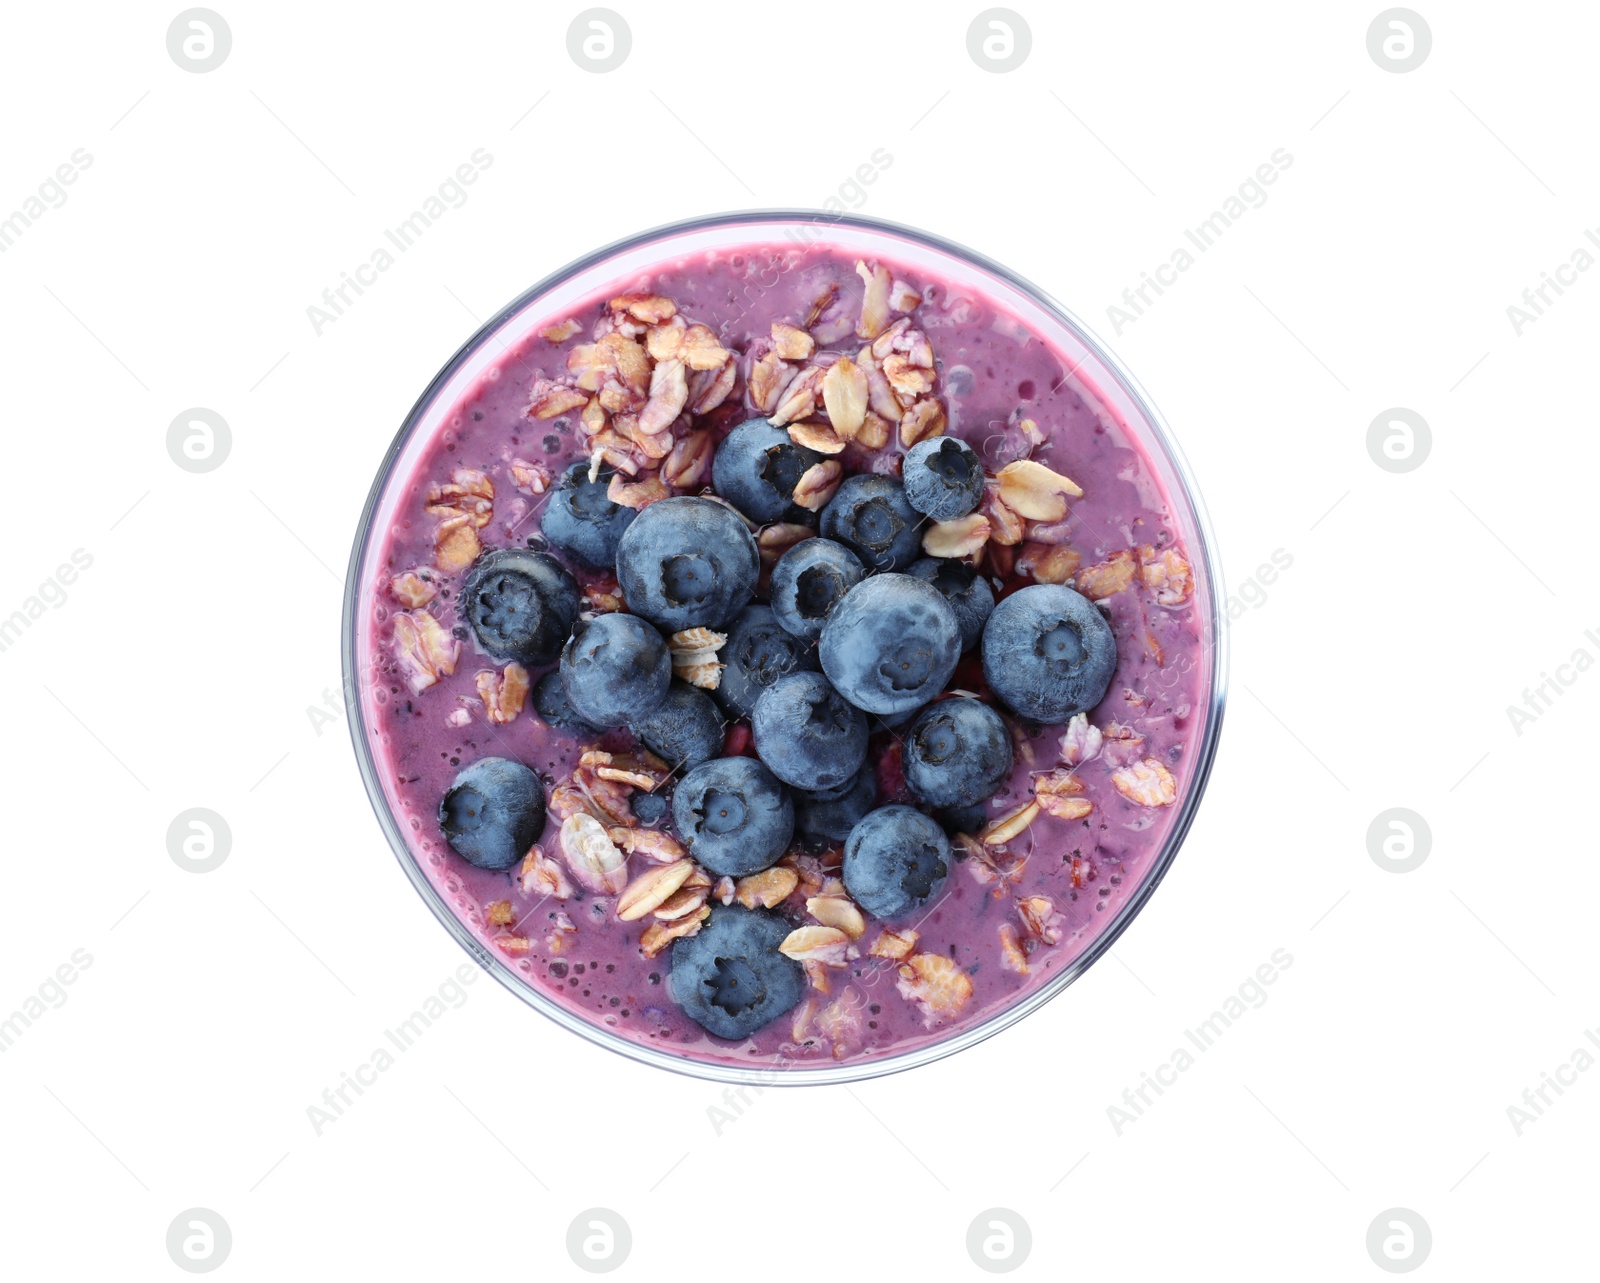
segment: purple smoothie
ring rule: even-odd
[[[437,808],[460,768],[489,755],[520,761],[541,774],[553,807],[538,847],[559,867],[562,806],[585,751],[636,752],[629,731],[579,734],[544,724],[529,697],[519,710],[503,665],[480,651],[454,606],[466,565],[477,548],[540,547],[539,512],[560,472],[593,454],[580,405],[542,419],[529,416],[530,390],[570,384],[568,354],[613,326],[607,300],[624,293],[664,297],[736,356],[736,384],[719,406],[678,420],[676,436],[703,429],[713,442],[762,409],[752,403],[751,367],[775,345],[774,323],[808,329],[819,361],[829,352],[857,355],[864,289],[854,253],[754,242],[663,262],[549,314],[497,353],[405,469],[392,476],[381,511],[393,516],[368,563],[360,679],[368,729],[384,791],[420,867],[463,923],[537,991],[619,1037],[693,1059],[762,1068],[879,1059],[904,1053],[983,1023],[1050,981],[1095,941],[1152,870],[1195,779],[1207,718],[1211,659],[1183,532],[1193,527],[1110,397],[1103,398],[1060,349],[968,283],[951,285],[915,260],[877,259],[891,275],[908,323],[931,343],[943,432],[971,444],[990,474],[1024,458],[1071,478],[1083,491],[1063,521],[1014,520],[1024,537],[1010,546],[992,538],[979,557],[998,599],[1038,580],[1069,583],[1100,602],[1117,640],[1118,666],[1103,702],[1073,726],[1029,726],[1006,713],[1018,749],[1012,774],[986,806],[997,822],[1038,796],[1047,804],[1008,841],[957,840],[941,896],[903,919],[866,921],[841,965],[810,965],[802,1002],[740,1044],[714,1038],[680,1011],[670,992],[672,945],[648,957],[640,941],[653,920],[619,921],[616,895],[593,894],[568,875],[569,896],[549,896],[549,879],[471,868],[448,847]],[[800,881],[778,908],[796,926],[813,925],[808,896],[840,896],[838,846],[784,857]],[[878,805],[911,801],[900,773],[900,740],[875,719],[869,753],[882,787]],[[836,457],[846,472],[897,473],[905,451],[895,430],[881,449],[852,444]],[[616,577],[572,566],[591,610],[616,608]],[[965,654],[948,688],[990,699],[976,649]],[[743,722],[730,724],[723,753],[752,752]],[[413,621],[425,613],[440,631],[417,642]],[[705,473],[669,493],[701,493],[712,479]],[[628,859],[629,879],[656,867],[636,853]],[[407,643],[433,665],[396,658]],[[1006,524],[986,503],[993,531]]]

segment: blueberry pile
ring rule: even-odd
[[[923,556],[925,526],[964,517],[979,505],[987,482],[981,462],[965,442],[941,435],[918,443],[904,458],[901,476],[847,475],[818,515],[794,504],[796,485],[824,457],[761,417],[728,431],[712,457],[708,494],[660,499],[638,511],[612,501],[610,471],[576,463],[560,477],[541,517],[544,541],[556,555],[519,548],[484,551],[466,575],[458,599],[458,616],[487,656],[547,670],[532,685],[537,717],[589,739],[621,729],[675,768],[671,786],[629,799],[641,824],[669,824],[694,861],[713,878],[742,878],[771,868],[797,843],[815,850],[843,843],[843,885],[861,910],[882,920],[924,912],[937,900],[954,861],[950,835],[982,826],[985,805],[1013,772],[1013,735],[1001,709],[1028,723],[1058,724],[1100,703],[1117,664],[1115,640],[1099,608],[1070,588],[1042,583],[1015,589],[996,601],[995,585],[966,563]],[[777,948],[795,925],[780,912],[718,903],[699,931],[672,944],[671,990],[682,1011],[718,1038],[743,1039],[799,1002],[805,971]],[[440,827],[457,854],[482,869],[509,869],[538,840],[545,821],[544,786],[527,766],[487,757],[462,770],[439,805]],[[717,686],[708,691],[674,676],[672,640],[689,629],[724,633]],[[911,803],[883,803],[868,738],[891,732],[900,743],[900,765]],[[626,611],[584,615],[579,584],[566,565],[588,574],[615,574]],[[752,529],[777,521],[817,530],[783,553],[762,585],[762,561]],[[986,693],[951,690],[953,676],[971,651],[960,685],[976,685],[980,662]]]

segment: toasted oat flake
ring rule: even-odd
[[[627,884],[627,856],[610,840],[605,829],[592,815],[581,812],[564,819],[560,832],[560,848],[570,870],[580,883],[596,894],[618,894]]]
[[[1024,543],[1015,563],[1016,571],[1031,576],[1036,582],[1061,585],[1070,583],[1081,562],[1080,554],[1071,546],[1040,543]]]
[[[1092,812],[1092,804],[1083,796],[1084,784],[1068,770],[1054,770],[1034,777],[1035,797],[1043,811],[1052,817],[1065,820],[1080,820]]]
[[[977,512],[951,521],[931,523],[925,530],[922,542],[924,552],[931,557],[944,558],[964,558],[976,555],[990,539],[991,528],[988,519]]]
[[[679,490],[689,490],[698,487],[709,472],[714,447],[710,430],[698,429],[677,440],[663,462],[660,471],[660,478],[667,485]]]
[[[632,921],[647,916],[681,888],[693,869],[692,863],[686,859],[650,869],[627,885],[619,897],[616,907],[617,918],[624,921]]]
[[[1021,944],[1016,927],[1010,923],[1002,923],[998,930],[1002,964],[1009,970],[1022,975],[1028,974],[1028,966],[1026,954]]]
[[[425,511],[430,515],[448,518],[467,518],[475,528],[482,529],[492,518],[494,491],[493,483],[484,472],[463,468],[454,470],[450,483],[430,485]]]
[[[490,904],[486,911],[486,920],[490,925],[499,926],[508,926],[514,921],[514,914],[510,900],[499,900]]]
[[[574,336],[582,330],[582,324],[575,318],[568,318],[560,322],[545,328],[541,333],[542,337],[554,344],[559,344]]]
[[[797,482],[792,497],[795,504],[812,511],[819,511],[832,499],[842,481],[843,475],[842,465],[835,460],[825,459],[810,467]]]
[[[762,564],[770,569],[785,552],[799,542],[815,536],[816,532],[813,528],[795,523],[777,523],[763,527],[756,537]]]
[[[657,325],[667,320],[676,313],[676,306],[672,299],[663,296],[640,293],[629,293],[612,298],[607,305],[615,312],[624,312],[645,325]]]
[[[841,439],[847,441],[854,440],[861,429],[868,406],[868,374],[847,357],[842,357],[827,367],[820,384],[825,409],[834,432]]]
[[[675,358],[656,363],[651,375],[648,399],[638,418],[638,431],[646,436],[667,432],[682,411],[687,401],[688,389],[686,366],[682,361]],[[663,457],[667,450],[662,450],[659,457]]]
[[[710,915],[710,906],[703,906],[699,911],[674,921],[654,921],[644,931],[640,941],[641,948],[646,958],[653,958],[676,939],[694,936]]]
[[[825,370],[820,367],[806,367],[788,383],[767,417],[773,426],[781,426],[806,418],[815,412]]]
[[[514,485],[520,492],[530,495],[541,495],[547,491],[553,478],[552,470],[542,465],[515,457],[508,466]]]
[[[827,424],[817,420],[789,423],[787,428],[790,438],[797,444],[826,455],[834,455],[843,451],[847,443],[836,434]]]
[[[865,285],[860,316],[856,329],[857,336],[866,339],[873,339],[879,336],[889,324],[890,308],[889,300],[894,280],[886,267],[876,264],[870,267],[864,262],[858,260],[854,269]]]
[[[927,438],[942,436],[947,428],[947,420],[943,406],[936,399],[925,398],[914,403],[900,420],[899,431],[901,446],[908,448]]]
[[[908,1000],[916,1003],[921,1010],[926,1025],[931,1028],[939,1021],[957,1016],[973,995],[972,980],[949,958],[939,954],[917,953],[898,966],[897,990]]]
[[[1016,906],[1024,930],[1031,936],[1047,944],[1057,944],[1062,937],[1063,919],[1050,898],[1042,896],[1019,897]]]
[[[882,449],[888,442],[891,429],[891,422],[873,411],[868,411],[864,417],[861,427],[855,438],[855,443],[865,449],[872,450]]]
[[[860,939],[866,928],[865,920],[859,908],[849,899],[843,896],[826,895],[809,898],[806,902],[806,910],[820,924],[840,930],[852,941]]]
[[[1028,828],[1041,810],[1038,800],[1030,800],[990,822],[979,834],[980,841],[986,846],[999,846],[1017,836]]]
[[[796,870],[780,866],[773,867],[739,879],[735,884],[735,898],[747,908],[771,908],[785,900],[794,890],[799,880]]]
[[[539,377],[531,385],[529,399],[524,412],[529,417],[546,420],[584,405],[589,399],[582,390]]]
[[[1080,497],[1083,492],[1072,480],[1039,463],[1029,460],[1017,460],[1001,469],[997,476],[1001,499],[1017,514],[1029,520],[1051,522],[1061,520],[1067,513],[1067,497]]]
[[[892,282],[888,300],[891,310],[903,314],[912,312],[922,301],[922,295],[905,281],[895,278]]]
[[[460,644],[427,610],[397,613],[393,621],[393,634],[397,660],[413,693],[417,694],[436,683],[441,677],[453,674],[459,654]]]
[[[508,724],[522,713],[531,685],[527,670],[520,664],[513,661],[507,664],[502,672],[497,673],[493,670],[482,670],[475,675],[475,684],[491,724]]]
[[[653,916],[660,921],[676,921],[698,911],[709,899],[709,889],[705,887],[694,887],[686,884],[656,907],[653,911]]]
[[[563,900],[571,898],[574,894],[574,889],[561,865],[547,857],[541,847],[534,845],[524,858],[520,871],[520,882],[522,893],[528,896],[536,895]]]
[[[1018,424],[1018,431],[1029,446],[1035,448],[1045,443],[1046,435],[1036,422],[1030,418],[1024,418]]]
[[[1024,531],[1024,520],[1002,500],[997,484],[990,483],[986,488],[981,510],[988,519],[991,527],[990,538],[992,543],[1009,547],[1021,542]]]
[[[769,414],[776,409],[780,398],[796,374],[795,367],[786,363],[776,351],[770,351],[753,363],[747,381],[749,396],[756,409]]]
[[[1102,757],[1112,769],[1116,769],[1133,764],[1144,756],[1143,750],[1145,736],[1130,726],[1112,721],[1104,727],[1102,735]]]
[[[1132,551],[1124,550],[1112,555],[1104,561],[1084,569],[1077,577],[1077,589],[1092,600],[1104,600],[1129,587],[1139,570],[1138,563]]]
[[[1114,771],[1111,777],[1113,784],[1126,799],[1145,807],[1160,807],[1170,805],[1176,800],[1177,789],[1174,779],[1164,764],[1154,758],[1147,758]]]
[[[622,826],[612,826],[606,831],[609,838],[621,849],[631,855],[637,854],[658,863],[668,864],[684,858],[686,854],[685,848],[671,835],[659,830]]]
[[[815,343],[811,335],[804,330],[784,322],[773,322],[771,326],[771,335],[774,348],[783,358],[790,360],[803,360],[810,357],[815,347]]]
[[[438,594],[434,584],[415,571],[407,571],[391,579],[390,590],[393,596],[403,605],[410,609],[415,609],[426,605]]]
[[[694,372],[690,375],[688,408],[691,414],[704,415],[722,404],[731,393],[737,381],[738,365],[737,358],[731,354],[727,356],[721,365],[710,369],[698,369],[694,364],[694,354],[691,350],[686,362]]]
[[[509,956],[519,956],[529,954],[531,947],[531,942],[527,937],[519,935],[503,934],[494,938],[494,945]]]
[[[1152,545],[1143,545],[1139,548],[1143,585],[1155,591],[1158,604],[1168,607],[1180,606],[1189,600],[1193,587],[1192,571],[1189,562],[1177,548],[1165,548],[1158,551]]]
[[[683,333],[679,353],[685,364],[690,370],[698,372],[722,371],[732,358],[732,354],[722,345],[713,331],[707,325],[696,323],[688,326]]]
[[[698,627],[673,634],[667,641],[674,674],[678,678],[703,689],[713,690],[718,687],[724,666],[716,657],[717,653],[726,642],[727,635],[702,627]]]
[[[792,930],[777,949],[786,956],[801,961],[817,961],[830,966],[844,966],[850,937],[838,928],[826,926],[803,926]]]
[[[1075,766],[1092,759],[1099,753],[1102,742],[1102,735],[1099,729],[1089,723],[1086,713],[1079,712],[1070,719],[1060,742],[1062,762],[1068,766]]]
[[[653,503],[671,497],[671,492],[665,483],[657,476],[648,476],[641,481],[630,482],[620,473],[615,473],[608,484],[607,496],[610,501],[621,506],[641,510]]]
[[[482,546],[471,519],[467,517],[453,517],[441,523],[435,535],[435,566],[450,573],[464,569],[475,561],[480,553]]]
[[[719,878],[712,892],[713,896],[724,906],[730,905],[736,897],[736,884],[731,877],[724,875]]]
[[[872,956],[898,960],[908,958],[915,949],[919,936],[917,932],[910,930],[899,932],[884,928],[867,952]]]

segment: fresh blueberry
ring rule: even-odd
[[[623,535],[616,548],[616,574],[629,608],[669,633],[695,627],[722,628],[750,601],[761,569],[756,542],[739,515],[725,505],[708,498],[684,496],[662,500],[646,507]]]
[[[810,844],[827,844],[844,841],[856,824],[868,814],[876,804],[878,793],[877,775],[874,766],[869,763],[860,770],[855,777],[844,784],[828,790],[795,790],[794,795],[796,832]]]
[[[560,657],[560,671],[567,698],[576,715],[597,727],[620,726],[649,715],[664,701],[671,681],[671,659],[665,642],[658,631],[635,614],[607,613],[577,624]]]
[[[682,681],[673,681],[663,702],[649,715],[632,723],[632,733],[650,749],[675,767],[697,765],[718,756],[723,742],[725,723],[714,702],[704,691]]]
[[[533,693],[533,705],[538,717],[548,726],[576,732],[597,732],[603,729],[585,721],[572,707],[559,669],[553,669],[541,677],[535,685]]]
[[[820,454],[793,441],[785,428],[773,426],[766,418],[749,419],[732,430],[714,452],[712,471],[714,491],[757,524],[778,521],[791,506],[793,490],[803,474],[822,459]]]
[[[546,801],[540,777],[524,764],[498,757],[485,757],[460,770],[439,805],[438,821],[452,849],[470,864],[483,869],[504,870],[517,863],[539,839],[546,821]]]
[[[657,826],[667,817],[669,805],[665,796],[658,792],[635,791],[630,794],[629,805],[634,816],[642,824],[649,826]]]
[[[1002,718],[989,706],[973,698],[951,698],[938,701],[924,710],[905,737],[901,763],[908,788],[922,801],[934,807],[960,808],[986,801],[1012,772],[1014,754],[1012,737]]]
[[[937,522],[950,521],[968,514],[977,506],[983,495],[985,480],[983,466],[970,446],[956,437],[940,436],[925,439],[913,446],[904,459],[902,477],[906,499],[912,508]]]
[[[781,556],[774,567],[770,581],[770,598],[773,611],[784,628],[799,637],[815,641],[820,635],[828,616],[849,589],[861,580],[865,573],[859,559],[842,544],[824,538],[808,538],[793,546]]]
[[[906,573],[930,583],[942,593],[955,612],[961,632],[961,648],[964,653],[977,645],[982,635],[984,625],[994,607],[994,596],[988,580],[971,567],[958,560],[950,559],[924,558],[908,568]]]
[[[858,474],[847,477],[821,513],[820,527],[822,535],[850,547],[869,572],[897,571],[917,559],[921,551],[923,517],[908,504],[901,481],[877,474]]]
[[[939,818],[948,834],[959,834],[976,835],[988,822],[988,813],[985,805],[978,804],[970,806],[940,810]]]
[[[574,577],[551,556],[520,547],[490,550],[481,555],[469,571],[461,589],[458,612],[470,626],[481,648],[494,658],[535,667],[551,664],[557,657],[579,613],[579,589]]]
[[[791,930],[790,924],[775,912],[734,906],[717,906],[698,933],[673,944],[670,993],[686,1014],[716,1037],[740,1042],[799,1003],[806,983],[802,964],[779,952],[779,947]]]
[[[680,837],[696,861],[714,874],[740,877],[773,865],[786,851],[793,832],[793,805],[788,791],[762,763],[751,757],[736,756],[708,761],[688,770],[674,790],[673,821]]]
[[[1112,630],[1095,604],[1066,586],[1037,584],[1019,590],[1001,601],[986,623],[982,641],[982,667],[989,686],[1004,703],[1019,715],[1047,724],[1062,724],[1078,713],[1092,710],[1104,697],[1117,663],[1117,646]]]
[[[942,828],[933,818],[907,805],[890,805],[871,812],[853,828],[845,844],[842,880],[856,903],[879,918],[892,918],[927,903],[942,885],[950,864],[950,846]]]
[[[816,790],[838,786],[850,780],[864,763],[869,731],[866,716],[842,697],[821,673],[801,672],[779,679],[760,697],[752,714],[753,743],[761,759],[779,779],[794,787]]]
[[[541,530],[549,541],[591,570],[608,571],[614,568],[619,539],[638,514],[635,509],[614,503],[607,494],[613,469],[602,466],[595,481],[588,480],[589,462],[579,460],[562,475],[541,516]]]
[[[826,623],[819,647],[821,666],[837,690],[858,707],[877,714],[904,712],[928,701],[941,692],[960,658],[960,632],[956,614],[943,596],[930,584],[905,574],[883,574],[867,578],[851,590]]]
[[[723,708],[735,717],[749,717],[762,693],[779,678],[795,671],[817,671],[819,664],[816,648],[785,630],[769,606],[755,604],[746,608],[729,628],[726,641],[718,656],[725,666],[714,694]]]

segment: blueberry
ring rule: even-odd
[[[590,463],[581,460],[570,466],[561,477],[541,516],[541,530],[547,539],[589,569],[598,571],[614,569],[619,539],[638,514],[634,509],[612,502],[607,493],[613,470],[603,466],[592,483],[588,477]]]
[[[629,798],[629,806],[634,816],[642,824],[649,826],[659,825],[667,816],[669,808],[667,798],[658,792],[633,791]]]
[[[907,501],[903,485],[896,479],[874,474],[858,474],[847,477],[821,513],[821,534],[850,548],[869,572],[894,571],[910,564],[920,556],[923,518]]]
[[[877,801],[878,789],[876,768],[869,762],[849,781],[832,789],[822,790],[794,790],[796,832],[810,843],[825,844],[844,841],[856,824],[872,810]]]
[[[750,600],[761,570],[756,541],[738,515],[724,504],[703,497],[676,497],[646,506],[621,538],[616,549],[616,575],[629,608],[669,633],[695,627],[724,627]]]
[[[944,809],[939,812],[939,818],[947,833],[975,835],[988,823],[988,812],[983,804],[964,807]]]
[[[958,560],[925,558],[908,567],[906,573],[930,583],[942,593],[955,612],[961,632],[961,648],[964,653],[977,645],[982,635],[984,625],[994,607],[994,596],[988,580],[971,567]]]
[[[719,657],[725,666],[714,694],[723,708],[735,717],[749,716],[761,694],[780,677],[796,671],[817,671],[819,664],[816,648],[782,628],[771,607],[755,604],[746,608],[730,627]]]
[[[657,630],[636,615],[609,612],[586,622],[580,620],[561,654],[560,671],[567,698],[576,715],[597,727],[619,726],[651,714],[665,699],[671,680],[671,662],[666,643]]]
[[[549,555],[520,548],[506,548],[484,552],[469,570],[461,589],[457,612],[469,625],[482,649],[495,659],[537,667],[552,663],[557,657],[579,613],[579,587],[570,573]]]
[[[927,903],[941,887],[950,864],[950,845],[940,825],[928,815],[906,805],[890,805],[871,812],[853,828],[845,844],[842,875],[847,890],[859,906],[878,917],[891,918]]]
[[[917,798],[934,807],[960,808],[986,801],[1011,773],[1014,758],[1013,741],[1005,722],[991,707],[973,698],[953,698],[938,701],[924,710],[905,737],[901,764],[907,785]]]
[[[794,1007],[800,1000],[806,983],[802,965],[777,950],[790,931],[790,924],[776,912],[732,906],[717,906],[696,935],[676,941],[672,949],[671,994],[685,1013],[714,1036],[741,1041]]]
[[[768,688],[758,701],[752,715],[753,742],[761,759],[778,778],[791,786],[815,790],[838,786],[850,780],[864,763],[869,729],[865,715],[842,697],[820,673],[804,672],[783,677]]]
[[[546,821],[546,801],[539,775],[521,763],[498,757],[485,757],[460,770],[439,805],[438,821],[452,849],[470,864],[482,869],[503,870],[517,863],[540,837]]]
[[[1047,724],[1062,724],[1077,713],[1092,710],[1105,695],[1117,663],[1116,640],[1096,605],[1066,586],[1035,584],[1011,594],[996,607],[985,626],[982,642],[983,673],[990,687],[1003,702],[1019,715]]]
[[[553,669],[541,677],[535,685],[533,693],[533,705],[538,717],[548,726],[576,732],[597,732],[603,729],[585,721],[571,706],[559,669]]]
[[[902,713],[928,701],[943,690],[960,656],[960,630],[954,610],[931,584],[904,574],[881,574],[866,579],[851,589],[825,625],[819,648],[822,667],[837,690],[858,707],[879,714]]]
[[[718,756],[723,742],[725,722],[712,699],[701,689],[680,681],[672,681],[664,701],[649,715],[632,723],[632,733],[650,749],[675,767],[697,765]]]
[[[784,628],[799,637],[814,641],[819,637],[828,616],[847,591],[862,579],[865,573],[859,559],[842,544],[824,538],[808,538],[793,546],[778,559],[770,578],[770,597],[773,611]]]
[[[674,790],[673,817],[678,834],[697,862],[713,873],[737,877],[763,870],[777,861],[787,849],[793,832],[793,804],[787,790],[761,762],[747,756],[713,759],[689,770]]]
[[[940,436],[925,439],[913,446],[904,459],[902,477],[906,499],[912,508],[937,522],[950,521],[968,514],[976,508],[983,495],[985,480],[983,466],[971,447],[956,437]]]
[[[772,426],[768,420],[759,417],[748,420],[732,430],[714,452],[712,471],[714,491],[757,524],[778,521],[791,506],[794,488],[803,474],[823,458],[816,452],[793,442],[785,428]]]

